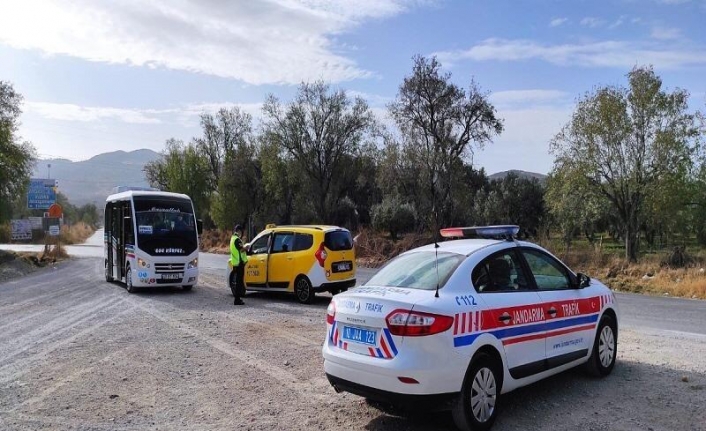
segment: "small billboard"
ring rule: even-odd
[[[26,219],[17,219],[15,220],[11,220],[11,239],[16,241],[21,240],[32,240],[32,224],[30,220]]]

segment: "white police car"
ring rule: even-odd
[[[482,227],[441,229],[442,236],[449,238],[470,238],[432,244],[403,253],[392,260],[364,285],[333,298],[327,311],[327,337],[323,347],[325,373],[334,388],[384,403],[411,408],[452,409],[455,424],[461,429],[489,429],[494,421],[502,394],[582,364],[594,375],[605,376],[613,370],[617,351],[618,311],[613,294],[605,285],[582,274],[575,274],[554,256],[535,244],[514,239],[519,230],[518,226],[490,226]]]

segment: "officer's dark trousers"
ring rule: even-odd
[[[236,292],[236,297],[241,298],[245,295],[244,272],[245,268],[245,264],[239,264],[236,269],[236,276],[235,281],[236,285],[235,294]]]

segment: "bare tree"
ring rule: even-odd
[[[350,99],[343,90],[332,90],[329,85],[319,81],[314,83],[302,83],[293,102],[284,105],[275,97],[270,94],[263,108],[265,119],[264,127],[268,140],[277,143],[293,157],[309,179],[312,195],[317,197],[314,202],[317,215],[323,223],[329,220],[332,207],[339,196],[333,191],[338,186],[334,181],[338,171],[345,168],[343,164],[344,156],[356,154],[362,142],[371,131],[375,123],[373,115],[365,101],[358,97]]]
[[[451,75],[442,73],[440,64],[435,57],[428,59],[419,55],[414,58],[413,74],[405,78],[399,89],[396,100],[389,106],[389,110],[403,136],[403,151],[408,159],[414,158],[418,163],[419,177],[425,184],[422,189],[427,201],[427,212],[437,209],[442,223],[450,218],[452,205],[449,199],[454,172],[453,166],[463,157],[473,153],[473,143],[480,148],[503,130],[502,120],[497,118],[495,109],[473,81],[467,91],[451,82]]]

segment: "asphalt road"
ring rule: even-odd
[[[706,336],[706,301],[676,298],[651,296],[625,293],[616,293],[621,314],[620,324],[626,328],[643,329],[668,332],[678,332],[698,336]],[[103,230],[99,230],[82,245],[67,246],[68,253],[74,257],[103,257]],[[227,255],[208,253],[201,252],[199,259],[200,269],[219,275],[224,274],[228,259]],[[0,244],[0,249],[19,251],[41,251],[44,246],[36,245]],[[375,274],[376,270],[362,267],[358,269],[357,279],[359,284],[363,284]]]

